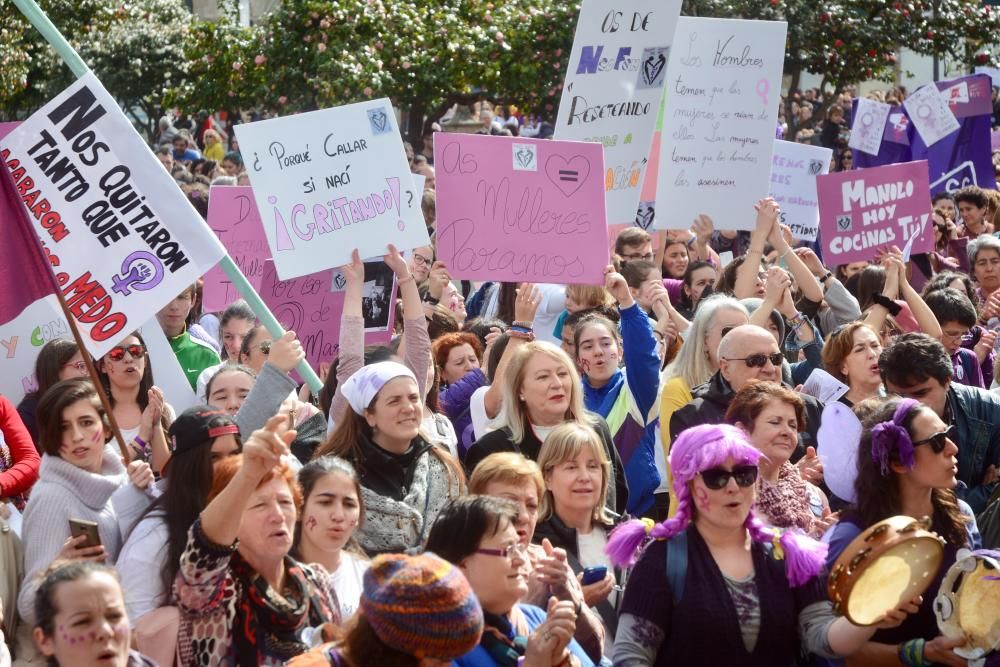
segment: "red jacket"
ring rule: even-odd
[[[0,442],[9,452],[13,465],[0,473],[0,498],[6,499],[26,493],[38,479],[40,463],[40,458],[29,433],[12,403],[0,394],[0,432],[2,436]]]

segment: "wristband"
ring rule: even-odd
[[[756,254],[763,255],[763,250],[752,249],[748,249],[746,253],[747,257],[748,256],[752,254]]]
[[[536,337],[532,331],[523,331],[513,328],[508,331],[508,335],[513,338],[523,339],[529,342],[533,341]]]
[[[397,280],[397,286],[400,286],[409,282],[415,282],[415,277],[411,274],[405,278]]]
[[[140,451],[145,454],[148,448],[148,443],[139,436],[135,435],[132,440],[140,446]]]
[[[877,294],[873,296],[873,302],[887,309],[892,316],[897,316],[902,310],[901,306],[885,296],[881,294]]]
[[[511,327],[520,328],[525,329],[530,331],[533,327],[531,322],[515,321],[511,323]]]
[[[791,246],[788,246],[784,252],[783,252],[779,255],[779,259],[784,259],[793,250]]]
[[[429,293],[424,297],[423,301],[428,304],[434,306],[439,305],[439,299],[432,297]]]
[[[901,643],[898,650],[898,657],[901,663],[909,667],[929,667],[932,663],[925,660],[924,653],[924,648],[926,641],[922,638],[918,638]]]
[[[820,283],[825,285],[827,281],[833,277],[833,273],[828,271],[824,276],[819,279]]]

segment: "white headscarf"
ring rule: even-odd
[[[349,377],[342,386],[341,391],[355,413],[362,415],[382,387],[392,379],[403,376],[408,377],[416,383],[416,378],[412,371],[406,366],[397,362],[385,361],[365,366]]]

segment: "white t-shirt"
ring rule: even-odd
[[[534,317],[533,328],[536,340],[546,341],[558,345],[562,343],[553,334],[556,322],[561,314],[565,309],[565,285],[547,284],[538,284],[542,299]]]
[[[577,533],[577,539],[580,563],[586,568],[604,566],[612,573],[614,572],[612,563],[609,556],[604,552],[607,544],[607,534],[604,528],[596,526],[587,534]],[[609,601],[614,607],[617,603],[617,591],[612,591],[608,598]]]
[[[343,550],[341,554],[340,564],[336,571],[332,573],[332,579],[339,603],[342,621],[347,621],[358,609],[363,588],[363,576],[370,566],[370,562]]]
[[[483,386],[476,389],[470,398],[470,413],[472,422],[474,438],[477,440],[490,432],[502,427],[505,422],[505,418],[504,411],[502,406],[496,418],[491,420],[487,415],[485,405],[485,396],[490,386]]]

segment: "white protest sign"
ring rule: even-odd
[[[815,240],[819,227],[819,216],[816,180],[817,176],[828,172],[832,154],[832,149],[804,144],[775,140],[771,164],[770,194],[781,207],[781,223],[788,225],[795,238],[807,241]]]
[[[153,370],[155,385],[160,388],[177,414],[200,403],[188,380],[161,327],[155,317],[141,327],[140,332],[147,349],[150,368]]]
[[[891,107],[885,103],[866,98],[859,98],[848,144],[850,148],[864,152],[871,155],[878,155],[885,127]]]
[[[666,99],[657,191],[658,207],[670,215],[656,216],[654,227],[686,229],[700,213],[709,214],[717,229],[753,229],[755,219],[753,206],[768,193],[769,168],[775,136],[787,27],[786,22],[730,20],[726,19],[680,17],[668,66]]]
[[[802,388],[801,392],[814,397],[824,404],[831,402],[836,401],[849,391],[849,386],[843,383],[826,371],[820,368],[816,368],[810,374]]]
[[[79,323],[86,347],[96,357],[102,356],[119,339],[145,321],[224,257],[224,248],[130,124],[114,100],[91,72],[80,78],[0,141],[0,156],[6,162],[55,271],[69,309]]]
[[[402,251],[430,243],[420,206],[422,192],[415,192],[390,101],[382,99],[235,126],[236,131],[278,277],[285,280],[349,263],[352,250],[357,247],[362,257],[384,255],[389,242]]]
[[[27,394],[36,390],[35,363],[42,346],[51,340],[58,338],[72,339],[72,334],[60,307],[57,297],[53,294],[32,303],[15,319],[0,326],[0,393],[16,405]],[[4,289],[16,289],[16,286],[3,286]]]
[[[602,0],[585,0],[581,7],[573,46],[554,130],[554,138],[603,143],[605,152],[606,199],[609,224],[633,223],[635,217],[652,137],[663,92],[672,40],[681,6],[681,0],[629,0],[613,3]]]
[[[932,82],[921,87],[909,95],[903,103],[911,121],[926,145],[930,146],[946,136],[960,129],[960,124],[948,104],[947,100]]]

